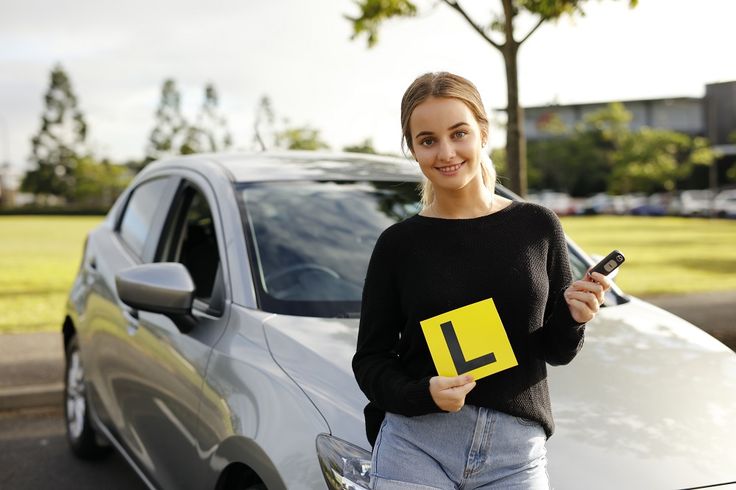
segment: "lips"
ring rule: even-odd
[[[465,162],[461,162],[457,164],[456,164],[439,167],[435,167],[438,171],[445,175],[451,175],[457,172],[460,168]]]

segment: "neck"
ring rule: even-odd
[[[453,219],[460,219],[475,218],[493,213],[496,207],[494,204],[495,200],[492,192],[481,182],[479,188],[468,188],[450,191],[435,188],[435,200],[425,209],[423,214],[435,217]]]

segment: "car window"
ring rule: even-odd
[[[238,189],[246,212],[244,219],[252,254],[255,259],[254,270],[261,308],[267,311],[298,315],[319,316],[347,316],[359,313],[363,283],[369,259],[377,238],[383,230],[392,224],[419,211],[418,196],[415,183],[367,182],[275,182],[244,185]]]
[[[178,206],[173,212],[174,216],[170,217],[170,225],[162,237],[162,245],[158,260],[165,261],[181,262],[188,270],[195,285],[195,298],[205,303],[210,303],[220,270],[220,260],[218,246],[213,217],[210,207],[203,193],[194,186],[187,184],[185,188],[179,193]]]
[[[588,269],[588,266],[570,250],[568,250],[570,265],[572,276],[574,280],[582,279]]]
[[[168,183],[167,179],[162,178],[145,182],[134,189],[123,214],[119,229],[119,233],[121,237],[134,253],[141,257],[154,220],[160,208],[161,197]]]

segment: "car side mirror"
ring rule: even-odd
[[[116,274],[115,278],[118,295],[122,302],[134,309],[163,314],[172,319],[179,329],[185,333],[192,329],[198,320],[191,313],[195,290],[195,285],[186,267],[179,263],[153,263],[133,267],[122,271]]]

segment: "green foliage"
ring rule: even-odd
[[[617,193],[669,191],[675,189],[678,181],[684,180],[691,174],[695,165],[711,165],[715,157],[706,140],[671,131],[647,128],[636,131],[630,131],[631,114],[621,103],[613,103],[605,108],[590,114],[566,136],[539,140],[530,143],[528,147],[530,185],[536,189],[548,188],[560,190],[579,196],[605,191]]]
[[[155,124],[149,136],[149,143],[146,150],[146,158],[145,163],[161,158],[181,153],[188,128],[188,125],[181,112],[181,97],[175,81],[171,79],[166,79],[162,86],[160,102],[155,115]],[[184,148],[184,152],[193,152],[188,148]]]
[[[417,8],[415,4],[408,0],[363,0],[355,2],[360,10],[360,17],[343,16],[353,24],[353,34],[351,39],[355,39],[362,34],[366,34],[368,46],[373,47],[378,41],[378,28],[385,21],[395,17],[410,17],[415,16],[417,12]]]
[[[493,148],[490,153],[490,157],[493,163],[497,176],[498,180],[505,184],[508,179],[508,167],[506,157],[506,153],[505,149],[501,148]]]
[[[537,14],[542,18],[546,20],[555,19],[566,13],[570,15],[577,13],[584,14],[580,5],[585,0],[516,0],[516,8],[519,10],[525,10],[531,13]]]
[[[688,135],[671,131],[643,128],[637,132],[622,133],[616,141],[616,147],[611,156],[613,169],[609,182],[609,190],[614,193],[644,192],[648,193],[664,190],[675,190],[677,181],[686,178],[692,171],[694,165],[711,165],[714,160],[714,155],[706,140],[700,137],[692,138]]]
[[[222,151],[232,146],[232,138],[227,126],[226,118],[221,114],[218,106],[219,98],[215,86],[210,83],[205,86],[204,100],[199,113],[196,119],[196,123],[187,127],[185,139],[180,148],[180,153],[185,154]]]
[[[37,134],[32,139],[32,153],[30,161],[34,168],[27,172],[21,184],[21,191],[37,194],[45,201],[47,196],[54,196],[65,199],[70,197],[74,188],[74,168],[77,157],[86,153],[85,141],[87,134],[87,126],[82,113],[77,104],[77,98],[74,94],[70,80],[61,65],[57,65],[51,71],[49,87],[45,95],[45,107],[41,120],[41,126]]]
[[[276,138],[276,143],[277,147],[293,150],[313,150],[328,149],[329,145],[321,139],[319,130],[306,126],[300,127],[288,127],[277,133]]]
[[[599,145],[596,135],[586,132],[576,132],[568,137],[551,138],[533,141],[528,144],[528,159],[529,163],[528,174],[530,187],[537,189],[553,189],[567,192],[573,195],[587,195],[606,190],[607,184],[607,179],[610,169],[604,150]]]
[[[128,167],[114,164],[107,160],[99,162],[88,156],[77,160],[75,171],[76,185],[73,192],[73,198],[74,202],[85,207],[98,208],[109,208],[126,187],[132,178],[132,173]]]
[[[373,145],[373,142],[371,138],[366,138],[363,142],[353,145],[344,146],[343,151],[348,152],[370,154],[378,154]]]
[[[736,181],[736,165],[730,167],[727,171],[726,175],[730,182],[731,181]]]
[[[254,136],[253,143],[256,149],[264,150],[274,148],[297,150],[313,150],[328,149],[329,145],[321,139],[320,131],[307,125],[301,126],[293,126],[287,118],[282,118],[279,123],[270,97],[264,94],[259,101],[254,122]]]

